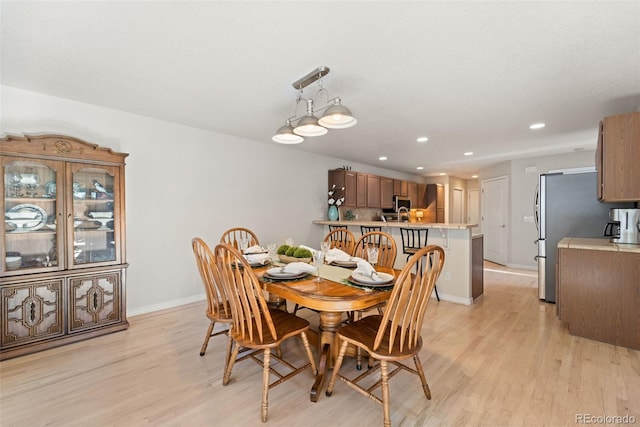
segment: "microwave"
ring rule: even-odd
[[[407,209],[407,210],[411,210],[411,199],[408,197],[398,196],[394,196],[394,208],[393,208],[396,213],[399,209],[403,207]]]

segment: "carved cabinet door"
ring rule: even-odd
[[[46,281],[18,284],[1,288],[2,312],[1,325],[2,329],[1,344],[3,348],[24,344],[63,335],[64,331],[63,324],[63,310],[62,295],[63,283],[62,279],[54,279]]]
[[[121,321],[121,275],[119,271],[113,271],[90,275],[69,277],[69,311],[70,315],[69,324],[70,333]]]

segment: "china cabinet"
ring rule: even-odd
[[[2,245],[0,249],[0,297],[2,302],[0,320],[0,359],[5,359],[128,328],[125,310],[125,272],[127,267],[125,249],[125,221],[124,160],[127,155],[70,137],[55,135],[7,136],[0,139],[0,163],[3,183],[0,192],[4,220],[0,225]]]

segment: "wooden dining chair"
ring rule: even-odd
[[[339,249],[351,255],[356,241],[354,234],[349,230],[345,228],[339,228],[331,231],[326,235],[323,241],[330,242],[331,246],[329,247]]]
[[[337,335],[341,346],[326,393],[327,397],[332,394],[338,377],[359,392],[377,402],[383,405],[383,418],[385,427],[391,427],[389,388],[389,379],[401,370],[416,374],[420,379],[425,396],[430,401],[431,395],[419,356],[423,341],[421,336],[423,320],[429,300],[444,263],[444,252],[440,246],[431,245],[421,249],[411,257],[397,278],[383,315],[367,316],[338,330]],[[347,348],[350,344],[369,353],[370,357],[377,361],[375,366],[352,380],[339,373]],[[358,383],[367,376],[380,369],[380,379],[373,385],[367,384],[367,389]],[[401,362],[413,357],[415,369]],[[372,392],[380,386],[382,399]],[[389,371],[391,363],[393,370]]]
[[[267,422],[268,406],[268,390],[273,387],[293,377],[310,366],[314,377],[318,374],[306,333],[309,328],[309,322],[285,311],[269,308],[265,299],[258,279],[248,263],[238,250],[227,244],[218,244],[215,249],[216,276],[223,285],[228,295],[233,319],[229,333],[234,343],[231,357],[227,358],[223,380],[223,386],[229,383],[233,367],[240,351],[244,349],[253,349],[263,353],[262,362],[254,351],[247,356],[263,367],[261,413],[262,422]],[[309,363],[297,368],[282,358],[277,351],[284,340],[297,336],[301,337]],[[283,375],[271,366],[271,358],[275,359],[284,367],[288,368],[289,372]],[[270,374],[276,375],[277,379],[270,383]]]
[[[396,259],[397,251],[397,247],[395,241],[392,236],[385,232],[379,231],[375,231],[366,233],[355,243],[352,255],[358,257],[368,260],[367,248],[378,247],[378,259],[376,265],[385,268],[393,268]]]
[[[227,323],[230,327],[231,321],[231,309],[229,305],[227,296],[223,285],[214,279],[214,254],[204,240],[196,237],[192,239],[192,248],[195,256],[196,262],[205,291],[207,298],[207,304],[206,315],[210,321],[208,329],[200,351],[200,356],[204,356],[207,349],[210,338],[222,334],[227,334],[229,328],[213,333],[216,323]],[[229,352],[225,357],[229,358]]]
[[[232,228],[225,231],[222,235],[220,239],[220,243],[225,243],[229,244],[235,248],[239,250],[241,246],[240,242],[245,238],[248,242],[248,247],[256,245],[260,245],[259,241],[255,233],[249,229],[240,227]]]

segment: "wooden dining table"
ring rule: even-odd
[[[342,282],[338,277],[349,278],[351,270],[345,268],[327,265],[323,265],[320,269],[321,281],[316,281],[316,276],[310,275],[303,279],[288,281],[273,281],[264,279],[263,274],[270,267],[262,267],[255,270],[265,289],[270,295],[269,302],[281,308],[283,300],[288,300],[299,305],[315,310],[319,313],[319,335],[318,346],[320,353],[318,364],[318,373],[311,389],[310,396],[311,401],[316,402],[322,389],[328,371],[333,365],[339,350],[336,333],[343,323],[343,313],[370,308],[387,300],[390,295],[390,290],[368,289],[348,285]],[[377,271],[393,274],[396,279],[400,271],[377,267]]]

